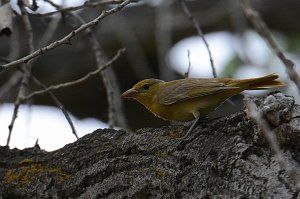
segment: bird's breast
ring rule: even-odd
[[[197,108],[192,107],[192,104],[179,102],[169,105],[163,105],[159,103],[154,103],[149,107],[146,106],[150,111],[158,117],[169,121],[179,121],[181,122],[194,120],[195,118],[193,114],[193,110]]]

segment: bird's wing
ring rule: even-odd
[[[160,103],[164,105],[170,105],[177,102],[198,97],[203,96],[214,94],[221,92],[225,90],[235,89],[238,87],[226,86],[226,79],[223,79],[223,81],[216,79],[193,78],[187,78],[189,79],[176,80],[169,82],[167,82],[165,87],[163,90],[160,94],[159,99],[160,99]]]

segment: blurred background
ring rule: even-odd
[[[165,80],[181,79],[191,63],[190,77],[213,77],[207,49],[193,25],[177,0],[143,0],[136,3],[132,3],[123,10],[105,18],[92,30],[101,47],[103,54],[102,58],[109,61],[120,48],[126,48],[126,53],[122,56],[108,69],[106,74],[113,84],[115,97],[119,95],[140,80],[147,78],[157,78]],[[199,24],[209,45],[218,76],[223,77],[243,78],[263,76],[272,73],[279,73],[281,79],[288,83],[288,87],[281,91],[294,97],[299,104],[299,97],[295,86],[288,80],[284,66],[260,36],[255,32],[244,14],[239,1],[227,0],[190,0],[185,3]],[[36,96],[26,103],[31,106],[21,106],[12,136],[10,147],[22,148],[32,146],[38,138],[41,147],[47,150],[54,150],[75,139],[66,120],[48,95],[44,94]],[[77,79],[97,68],[93,50],[85,33],[81,33],[72,38],[72,45],[63,45],[34,60],[32,72],[34,76],[47,85],[59,84]],[[54,91],[55,95],[72,115],[78,133],[80,137],[98,128],[108,127],[109,114],[106,88],[100,76],[96,76],[78,85]],[[287,56],[299,66],[300,46],[300,11],[300,1],[290,0],[251,0],[251,4],[265,21],[282,50],[286,52]],[[38,49],[62,38],[80,25],[73,15],[67,12],[46,16],[41,16],[36,13],[46,13],[57,10],[48,1],[37,0],[38,7],[36,11],[28,10],[34,34],[34,48]],[[12,69],[0,74],[0,144],[5,145],[15,100],[20,86],[21,76],[17,70]],[[115,121],[116,125],[120,128],[126,128],[134,131],[144,127],[159,127],[170,123],[157,118],[136,102],[118,99],[119,107]],[[19,15],[19,9],[16,1],[9,1],[14,11],[12,32],[9,36],[1,35],[0,40],[0,64],[20,58],[28,54],[26,43],[25,31]],[[109,10],[118,4],[104,4],[96,7],[87,7],[72,12],[87,22],[97,17],[104,10]],[[236,96],[231,99],[232,103],[226,103],[215,113],[211,117],[226,115],[236,112],[243,107],[242,96]],[[85,1],[63,0],[65,1],[52,1],[63,7],[82,5]],[[271,91],[250,91],[254,95],[264,95]],[[41,89],[34,85],[30,84],[31,91]],[[95,0],[89,2],[93,3],[102,2]]]

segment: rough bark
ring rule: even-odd
[[[291,178],[280,167],[264,139],[261,132],[253,121],[247,117],[245,110],[235,114],[200,124],[188,138],[184,139],[178,138],[189,128],[188,124],[168,126],[156,129],[146,128],[130,133],[123,130],[100,129],[79,139],[77,142],[67,145],[63,148],[53,152],[45,152],[37,148],[21,150],[0,147],[0,198],[225,198],[298,198],[298,193]],[[290,163],[299,171],[300,115],[300,107],[294,103],[294,98],[278,93],[273,93],[264,98],[252,98],[272,125],[272,129],[277,135],[284,154]]]

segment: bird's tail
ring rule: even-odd
[[[251,78],[247,79],[237,80],[238,81],[236,86],[243,87],[246,89],[244,90],[261,90],[273,88],[277,88],[285,86],[285,83],[276,79],[279,77],[278,74],[274,73],[269,75],[257,78]]]

